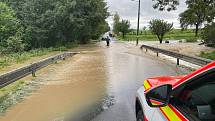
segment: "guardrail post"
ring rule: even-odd
[[[65,52],[63,59],[64,60],[66,60],[67,56],[68,57],[70,56],[66,53]]]
[[[36,77],[35,71],[32,71],[32,77]]]
[[[57,64],[58,62],[59,61],[54,59],[56,58],[53,58],[54,64]]]
[[[158,58],[159,54],[157,51],[157,56]]]
[[[147,47],[146,49],[146,53],[148,51]]]
[[[66,56],[65,57],[64,55],[63,60],[66,60]]]
[[[180,65],[180,61],[178,57],[177,60],[177,65]]]
[[[33,64],[31,68],[32,76],[32,77],[36,77],[36,66],[38,65]]]

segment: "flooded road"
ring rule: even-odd
[[[188,71],[179,67],[177,67],[173,64],[167,64],[169,63],[159,59],[158,58],[154,56],[147,55],[139,50],[138,51],[138,47],[135,47],[121,43],[115,43],[114,45],[105,52],[108,58],[107,58],[106,62],[108,65],[108,93],[115,97],[115,104],[111,107],[108,109],[104,111],[94,119],[91,121],[136,121],[135,118],[135,112],[134,108],[135,102],[135,94],[138,88],[143,85],[143,80],[150,77],[166,75],[177,75],[184,74]]]
[[[178,75],[187,72],[182,69],[157,58],[146,54],[137,47],[123,43],[115,42],[109,48],[105,47],[105,43],[100,43],[93,45],[82,47],[72,51],[81,51],[82,53],[64,61],[50,66],[37,73],[37,77],[34,79],[43,85],[30,96],[26,97],[24,101],[10,108],[4,115],[0,117],[0,121],[65,121],[69,120],[76,115],[82,115],[77,112],[83,112],[85,108],[95,104],[97,102],[101,102],[101,110],[97,111],[97,116],[94,115],[92,121],[135,121],[134,109],[135,93],[138,88],[143,85],[143,80],[149,77],[165,75]],[[88,121],[92,119],[89,117]],[[89,113],[92,110],[88,110]],[[84,121],[80,119],[79,121]]]

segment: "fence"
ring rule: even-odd
[[[76,54],[79,54],[75,52],[64,52],[66,53],[59,54],[48,58],[43,60],[26,66],[15,70],[4,74],[0,75],[0,88],[4,87],[22,78],[27,76],[28,75],[32,74],[32,76],[35,76],[35,72],[53,63],[55,63],[60,60],[65,60],[65,58],[70,57],[71,57]]]
[[[141,49],[145,48],[147,53],[148,50],[150,50],[157,53],[157,57],[159,54],[160,53],[161,53],[165,55],[173,57],[177,59],[177,65],[181,64],[180,63],[180,60],[182,60],[196,65],[201,66],[207,65],[207,64],[212,62],[212,60],[202,58],[188,55],[186,55],[179,53],[166,50],[162,49],[149,46],[145,45],[143,45],[142,44]]]

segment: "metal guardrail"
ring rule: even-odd
[[[196,65],[201,66],[207,65],[207,64],[212,62],[213,60],[203,58],[192,56],[179,53],[166,50],[162,49],[149,46],[145,45],[143,45],[142,44],[141,49],[145,48],[147,53],[148,49],[149,50],[153,51],[157,53],[157,57],[159,54],[160,53],[161,53],[165,55],[173,57],[177,59],[177,65],[181,64],[180,63],[180,60],[182,60]]]
[[[68,57],[71,57],[75,55],[76,54],[80,54],[77,52],[64,52],[66,53],[59,54],[48,58],[32,64],[28,65],[24,67],[22,67],[13,71],[0,75],[0,88],[4,87],[22,78],[27,76],[28,75],[32,74],[32,76],[35,76],[35,72],[53,63],[55,63],[60,60],[64,60]]]

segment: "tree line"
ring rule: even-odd
[[[167,23],[166,21],[162,20],[154,19],[156,20],[151,20],[149,23],[149,28],[153,34],[157,36],[157,37],[161,44],[162,43],[164,36],[167,32],[171,31],[173,27],[173,23],[171,24]],[[130,28],[130,24],[129,20],[120,20],[120,17],[118,13],[115,13],[114,17],[113,32],[117,35],[121,35],[124,40],[126,34],[132,31],[133,31],[135,30]],[[144,30],[146,30],[146,27],[144,27]]]
[[[24,50],[28,50],[38,48],[44,48],[58,46],[66,45],[69,43],[88,43],[92,39],[98,39],[101,34],[109,30],[108,23],[104,20],[110,15],[107,11],[108,8],[106,2],[103,0],[0,0],[0,52],[19,52]]]

